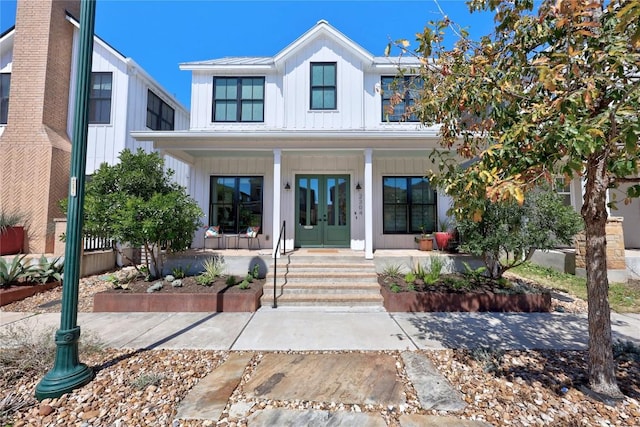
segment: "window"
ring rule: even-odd
[[[382,96],[382,121],[397,122],[405,121],[412,122],[417,122],[418,118],[413,112],[415,101],[419,96],[419,92],[422,87],[422,81],[414,76],[395,77],[389,76],[384,76],[381,78]]]
[[[571,183],[566,183],[565,178],[561,177],[555,179],[555,190],[562,200],[565,206],[572,206],[571,199]]]
[[[210,182],[210,198],[209,225],[220,225],[224,233],[235,233],[244,232],[249,226],[260,226],[262,231],[263,177],[253,176],[240,177],[226,176],[212,176]]]
[[[148,90],[147,107],[147,115],[146,126],[153,130],[174,130],[174,118],[175,114],[174,109],[156,95],[150,90]]]
[[[89,105],[89,124],[110,124],[111,105],[112,85],[112,72],[91,72],[91,81]]]
[[[213,84],[213,122],[264,122],[264,87],[265,81],[264,77],[240,78],[214,77]]]
[[[11,73],[1,73],[0,76],[0,124],[7,124],[8,116],[9,92],[10,87]]]
[[[420,233],[423,226],[425,232],[432,232],[436,230],[436,193],[432,188],[427,178],[419,177],[383,177],[383,230],[385,234],[405,234]]]
[[[311,110],[336,110],[336,96],[337,92],[336,83],[336,63],[311,63],[311,87],[310,106]]]

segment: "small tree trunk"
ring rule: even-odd
[[[586,250],[586,264],[588,303],[589,357],[588,356],[589,386],[593,391],[612,397],[618,398],[623,396],[617,384],[615,374],[615,363],[613,358],[610,310],[608,299],[608,283],[606,257],[606,225],[607,217],[606,204],[607,178],[605,153],[600,152],[591,155],[587,162],[585,197],[582,209],[582,215],[585,222]]]

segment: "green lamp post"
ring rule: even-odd
[[[65,252],[65,266],[60,327],[55,333],[56,353],[54,366],[36,386],[35,395],[38,400],[58,397],[90,382],[95,374],[87,365],[80,363],[78,353],[78,342],[80,335],[80,328],[77,324],[77,310],[82,238],[84,193],[88,124],[88,108],[92,62],[95,15],[95,0],[81,0],[78,67],[70,173],[70,180]]]

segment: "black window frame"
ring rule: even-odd
[[[228,234],[236,234],[245,232],[251,226],[259,226],[260,230],[258,234],[262,234],[263,230],[264,210],[264,176],[256,175],[210,175],[209,202],[209,219],[210,225],[216,225],[220,226],[223,233]],[[240,181],[243,179],[254,179],[259,181],[260,201],[255,201],[250,199],[243,203],[242,194],[240,190]],[[219,179],[228,180],[234,180],[234,186],[231,203],[214,199],[216,195],[216,186]],[[219,221],[215,221],[215,217],[214,212],[217,206],[230,207],[229,214],[233,219],[233,225]],[[259,206],[259,214],[260,219],[259,223],[249,220],[248,222],[242,215],[242,204],[249,205],[254,208]],[[248,208],[249,213],[246,214],[252,218],[256,215]]]
[[[410,75],[408,76],[381,76],[380,82],[381,88],[381,120],[384,122],[418,122],[420,121],[416,114],[408,110],[415,105],[418,96],[413,96],[412,92],[422,89],[416,86],[416,82],[419,82],[418,86],[421,86],[422,81],[418,76]],[[402,101],[392,107],[391,104],[391,97],[396,94],[400,94]],[[394,112],[401,106],[403,114],[390,114],[385,110],[388,108],[393,108]]]
[[[147,100],[147,108],[146,127],[152,130],[163,131],[168,130],[170,131],[175,129],[175,109],[173,108],[161,98],[152,91],[153,90],[148,89]],[[156,126],[154,126],[153,120],[155,120]],[[157,111],[155,110],[156,106],[159,107]]]
[[[8,117],[9,97],[10,93],[11,73],[0,73],[0,125],[6,125],[8,121]]]
[[[310,110],[315,111],[333,111],[337,110],[337,62],[311,62],[310,65],[310,81],[309,79],[310,90],[309,94],[310,98]],[[332,85],[323,84],[314,86],[313,81],[314,67],[319,66],[325,67],[330,65],[333,66],[333,78],[334,84]],[[329,90],[333,91],[333,95],[334,105],[330,107],[324,107],[324,95],[323,98],[323,107],[314,107],[314,96],[313,98],[314,89],[317,90],[327,91]]]
[[[213,76],[213,82],[212,105],[212,115],[211,117],[212,123],[264,123],[265,101],[266,94],[265,89],[265,76]],[[222,98],[216,99],[216,82],[220,80],[236,80],[236,98]],[[262,98],[242,98],[242,84],[244,80],[260,80],[262,84]],[[218,107],[218,103],[224,103],[236,103],[236,116],[234,120],[216,120],[216,112]],[[242,116],[243,106],[248,105],[253,106],[262,103],[261,118],[258,120],[243,120]]]
[[[113,85],[113,72],[92,72],[91,76],[89,102],[89,124],[107,125],[111,124]],[[109,76],[109,83],[108,96],[104,94],[108,91],[102,88],[103,79]],[[100,89],[96,91],[94,88],[97,77],[101,77],[100,85]],[[106,105],[106,118],[105,115],[105,109],[104,105]]]
[[[420,176],[400,176],[391,175],[382,177],[382,201],[383,223],[383,234],[399,234],[403,235],[408,234],[431,233],[436,231],[437,215],[437,192],[426,177]],[[406,202],[388,202],[385,191],[385,183],[387,179],[402,180],[406,180]],[[396,224],[391,231],[387,231],[387,221],[386,206],[405,206],[405,217],[406,229],[400,232]],[[412,187],[412,180],[422,179],[428,183],[432,193],[431,197],[432,203],[424,203],[414,202],[414,193],[410,190]],[[418,206],[423,206],[422,211],[425,212],[425,207],[429,207],[433,218],[431,222],[425,224],[423,220],[418,224],[413,223],[412,209]]]

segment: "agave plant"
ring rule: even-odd
[[[33,269],[25,274],[29,280],[42,283],[43,284],[54,281],[62,281],[64,264],[59,257],[49,260],[46,256],[42,255],[38,262],[39,263],[31,268]]]
[[[23,261],[26,255],[17,255],[10,262],[1,257],[0,258],[0,287],[7,287],[18,282],[21,279],[26,277],[34,271],[33,266],[28,266],[23,263]]]

